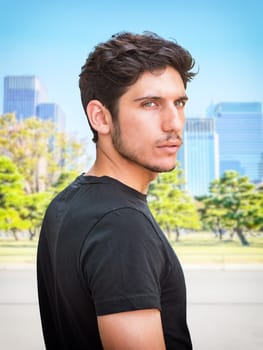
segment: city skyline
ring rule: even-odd
[[[62,108],[56,102],[49,101],[48,96],[48,90],[43,82],[40,78],[33,75],[21,75],[15,76],[13,75],[4,77],[3,113],[15,113],[17,120],[21,121],[24,119],[34,116],[38,117],[44,120],[52,120],[55,124],[58,131],[65,131],[66,119]]]
[[[184,171],[185,182],[185,189],[193,196],[201,196],[208,193],[209,184],[214,180],[222,176],[225,171],[232,170],[249,177],[251,181],[257,183],[263,180],[262,162],[263,152],[263,123],[262,104],[258,102],[254,103],[240,102],[221,102],[215,105],[211,105],[205,118],[190,118],[186,120],[183,136],[183,145],[178,154],[178,161]],[[6,76],[4,80],[4,113],[16,113],[17,118],[21,121],[34,115],[44,120],[51,120],[55,123],[57,130],[64,131],[65,120],[63,112],[57,104],[48,101],[46,88],[40,79],[34,76]]]
[[[50,101],[56,101],[64,110],[67,120],[67,131],[77,133],[82,136],[90,136],[89,129],[80,101],[78,85],[78,75],[87,55],[97,43],[106,40],[114,33],[125,30],[139,32],[150,30],[168,39],[174,38],[192,53],[197,62],[195,70],[199,69],[199,73],[189,85],[187,91],[189,98],[186,114],[188,118],[204,117],[210,104],[229,101],[238,102],[263,102],[263,91],[261,84],[263,73],[263,24],[261,18],[263,2],[252,0],[248,5],[244,0],[216,1],[210,4],[204,1],[196,1],[191,4],[185,5],[178,1],[164,1],[158,7],[149,1],[128,3],[124,5],[120,1],[113,2],[102,0],[98,5],[79,0],[58,2],[47,1],[39,4],[30,0],[20,3],[11,1],[1,1],[0,29],[1,56],[0,79],[7,75],[20,75],[27,74],[39,76],[48,88]],[[0,99],[3,100],[3,86],[0,86]]]
[[[48,98],[47,90],[45,86],[41,80],[33,75],[25,76],[17,76],[12,75],[4,77],[4,86],[3,113],[15,113],[18,120],[21,120],[28,117],[37,115],[36,110],[37,105],[41,103],[46,102]]]
[[[215,129],[215,120],[211,118],[192,118],[187,120],[186,121],[183,136],[184,141],[177,158],[184,172],[184,176],[186,181],[185,188],[187,192],[194,196],[201,196],[207,194],[210,183],[219,177],[219,160],[218,139],[218,135]]]

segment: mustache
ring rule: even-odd
[[[175,134],[167,134],[163,139],[159,140],[159,143],[170,142],[171,142],[179,143],[180,147],[183,143],[183,139],[181,135],[179,134],[173,135]]]

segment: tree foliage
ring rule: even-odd
[[[151,185],[149,191],[149,205],[155,219],[167,234],[171,240],[173,229],[176,233],[176,239],[178,240],[181,228],[190,229],[199,229],[200,225],[198,215],[195,204],[192,198],[185,192],[181,188],[184,182],[182,170],[177,167],[174,171],[160,174],[157,178]]]
[[[61,172],[71,169],[80,169],[81,165],[78,161],[84,156],[85,148],[85,141],[79,142],[68,134],[57,131],[55,124],[50,121],[46,121],[35,117],[25,119],[22,121],[18,121],[14,114],[6,114],[0,117],[0,151],[11,158],[16,165],[20,173],[24,176],[25,182],[25,188],[28,194],[47,190],[57,179]]]
[[[0,158],[0,230],[7,232],[12,232],[15,238],[18,239],[17,232],[27,231],[31,240],[38,233],[46,207],[53,196],[70,182],[82,169],[86,143],[85,139],[80,142],[76,139],[65,133],[58,132],[55,126],[52,122],[39,119],[34,117],[26,119],[22,121],[18,121],[14,114],[6,114],[0,117],[0,153],[6,155]]]
[[[0,159],[0,230],[7,232],[12,232],[16,240],[17,238],[17,232],[28,228],[29,222],[26,220],[22,219],[21,215],[24,211],[24,204],[23,206],[24,199],[23,178],[20,174],[16,166],[12,161],[12,160],[5,156],[1,156]]]
[[[35,193],[26,194],[24,198],[24,210],[21,214],[22,219],[28,222],[27,231],[28,231],[30,240],[32,240],[39,232],[42,222],[45,210],[46,210],[47,206],[50,201],[52,196],[50,192],[37,192]]]
[[[52,186],[50,190],[52,194],[52,196],[54,196],[56,195],[60,192],[67,186],[72,182],[76,179],[75,178],[79,175],[76,171],[72,170],[71,171],[63,172],[62,172],[57,180]]]
[[[219,179],[211,182],[209,191],[210,191],[209,195],[202,199],[203,207],[201,210],[203,222],[209,227],[216,231],[221,231],[224,229],[233,230],[237,235],[243,245],[249,245],[244,233],[246,231],[259,228],[262,224],[262,193],[256,191],[256,188],[254,184],[250,182],[248,177],[239,175],[236,171],[228,171]]]

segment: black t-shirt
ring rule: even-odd
[[[47,349],[102,349],[97,323],[97,316],[133,310],[157,308],[161,311],[162,325],[167,349],[180,350],[192,349],[191,342],[186,321],[186,295],[184,277],[180,264],[173,250],[148,209],[146,196],[112,178],[81,175],[52,201],[47,210],[42,227],[38,246],[37,265],[38,289],[42,326]]]

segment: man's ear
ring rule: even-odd
[[[87,115],[89,119],[91,125],[98,133],[99,134],[105,135],[109,133],[111,128],[111,115],[107,108],[103,106],[103,105],[100,101],[96,100],[92,100],[88,103],[87,108]]]

